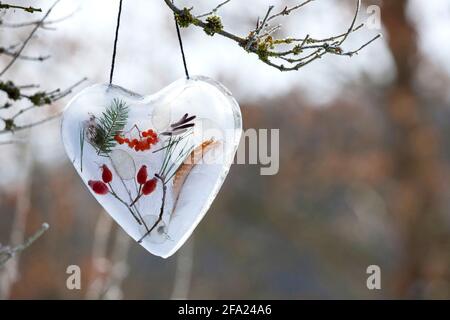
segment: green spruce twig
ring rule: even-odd
[[[127,123],[129,108],[125,102],[118,99],[114,99],[109,107],[103,112],[101,116],[96,122],[95,131],[95,135],[91,142],[91,143],[97,150],[97,155],[106,156],[112,151],[112,149],[116,144],[114,137],[122,131]]]

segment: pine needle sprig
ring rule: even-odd
[[[175,166],[179,166],[182,161],[189,155],[193,148],[190,144],[188,137],[192,134],[192,130],[187,130],[189,131],[179,135],[174,136],[170,136],[169,138],[163,147],[153,152],[155,153],[165,149],[163,162],[159,171],[158,175],[167,183],[173,176],[176,170]],[[175,150],[179,144],[181,148],[175,155]],[[188,140],[181,147],[181,142],[186,139]]]
[[[103,156],[107,156],[116,144],[114,137],[122,131],[127,123],[129,108],[125,102],[118,99],[114,99],[109,107],[102,113],[101,117],[97,119],[95,129],[95,134],[92,141],[93,146],[97,149],[97,154]]]
[[[84,144],[86,133],[86,129],[83,125],[80,130],[79,143],[80,141],[80,169],[82,173],[83,171],[83,158],[84,148]]]

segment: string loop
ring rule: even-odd
[[[122,9],[122,4],[123,0],[120,0],[116,26],[115,36],[113,49],[112,60],[111,64],[110,75],[109,84],[111,85],[113,80],[113,76],[114,72],[116,55],[118,38]]]
[[[175,23],[178,39],[181,53],[184,67],[186,77],[189,81],[190,78],[187,66],[186,59],[184,51],[183,44],[182,40],[179,26],[175,16],[174,17]]]
[[[113,49],[111,65],[110,72],[109,82],[110,86],[112,84],[114,72],[115,64],[117,49],[118,38],[120,26],[122,7],[123,0],[119,0],[119,8],[117,18],[115,34]],[[189,72],[187,66],[187,64],[182,41],[180,29],[177,21],[175,15],[174,17],[177,34],[178,39],[184,67],[185,73],[187,79],[190,79]]]

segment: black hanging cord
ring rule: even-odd
[[[116,54],[117,49],[118,35],[120,26],[120,22],[122,9],[122,0],[120,0],[119,5],[119,9],[117,19],[116,27],[114,44],[112,58],[110,74],[109,84],[112,84],[113,77],[115,64]]]
[[[109,84],[112,84],[114,72],[116,55],[117,50],[118,36],[119,32],[120,24],[122,9],[122,4],[123,0],[120,0],[116,26],[115,36],[113,50],[110,74]],[[187,66],[187,64],[182,40],[180,30],[178,23],[175,17],[175,23],[179,44],[181,53],[184,67],[185,71],[186,78],[190,80],[189,72]]]
[[[186,78],[189,79],[191,79],[190,78],[187,66],[186,59],[184,51],[183,44],[182,40],[179,26],[177,21],[175,17],[175,24],[177,32],[177,34],[179,42],[180,49],[183,61],[185,72]]]

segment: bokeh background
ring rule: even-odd
[[[353,35],[344,47],[352,50],[381,31],[384,37],[352,58],[328,56],[296,72],[282,73],[265,65],[231,41],[219,36],[210,37],[194,27],[182,30],[190,74],[203,74],[219,80],[232,91],[241,106],[245,128],[280,128],[280,170],[276,176],[260,176],[260,165],[234,165],[219,195],[187,244],[174,256],[166,260],[151,255],[131,240],[107,216],[82,184],[64,153],[57,120],[16,135],[21,143],[0,146],[0,242],[7,245],[18,233],[25,237],[32,233],[44,222],[50,223],[50,230],[27,250],[0,270],[1,298],[8,299],[160,299],[173,298],[228,299],[390,298],[450,298],[450,44],[450,3],[446,0],[365,0],[359,23],[367,19],[366,6],[379,5],[382,13],[382,30],[364,29]],[[43,62],[19,61],[4,77],[20,84],[38,83],[42,89],[65,88],[84,77],[89,79],[79,88],[108,79],[118,0],[61,0],[48,20],[70,17],[39,31],[24,54],[50,54],[51,58]],[[139,93],[151,94],[184,75],[172,15],[163,1],[125,0],[118,49],[115,83]],[[318,0],[291,16],[282,18],[280,35],[325,37],[347,31],[356,1]],[[272,0],[268,1],[233,1],[219,10],[226,29],[245,36],[272,3],[279,9],[299,2]],[[0,26],[0,47],[25,39],[29,29]],[[24,123],[43,118],[62,110],[70,96],[52,106],[40,109],[21,118]],[[78,264],[82,272],[82,290],[67,290],[66,267]],[[368,290],[366,268],[373,264],[381,266],[382,290]],[[11,10],[1,16],[3,22],[23,22],[43,16]],[[221,1],[178,1],[179,6],[193,6],[196,13],[207,11]],[[10,1],[10,3],[48,8],[54,1]],[[0,54],[0,62],[3,66],[10,58]]]

